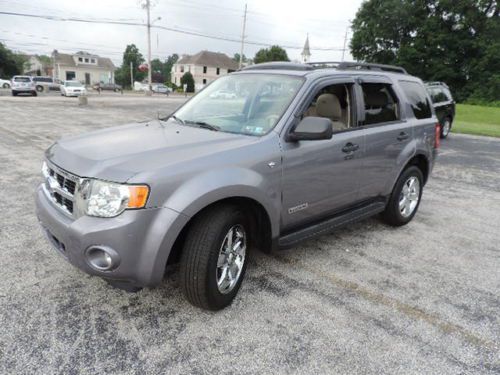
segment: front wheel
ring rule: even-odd
[[[44,91],[44,87],[40,85],[36,86],[36,91],[38,92],[42,92]]]
[[[440,132],[440,138],[445,139],[449,134],[451,130],[452,122],[452,120],[448,117],[446,117],[442,122]]]
[[[412,166],[403,171],[396,183],[385,210],[382,215],[384,221],[393,226],[401,226],[406,224],[412,220],[418,209],[422,195],[424,178],[421,171],[417,166]]]
[[[217,206],[202,213],[194,221],[188,233],[181,257],[180,269],[181,275],[181,284],[184,294],[190,303],[201,308],[212,310],[219,310],[229,305],[237,294],[243,280],[247,263],[249,247],[249,227],[244,213],[236,207],[227,205],[228,206]]]

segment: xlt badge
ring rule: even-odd
[[[304,203],[297,206],[289,208],[288,211],[289,214],[292,214],[297,212],[308,208],[308,203]]]

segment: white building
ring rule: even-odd
[[[207,51],[203,51],[191,56],[183,56],[177,63],[173,65],[171,76],[172,83],[181,86],[181,78],[186,72],[190,72],[193,76],[195,83],[195,92],[203,88],[203,87],[221,76],[225,75],[238,69],[238,63],[223,53],[218,53]]]
[[[100,56],[81,51],[78,52],[72,55],[60,53],[56,50],[53,51],[52,56],[54,67],[54,77],[63,80],[77,80],[87,85],[92,85],[98,83],[114,83],[114,73],[116,68],[111,60]]]

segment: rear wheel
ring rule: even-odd
[[[38,92],[42,92],[44,91],[44,87],[40,85],[37,85],[36,87],[36,91]]]
[[[385,210],[382,215],[384,221],[393,226],[401,226],[406,224],[412,220],[418,209],[420,202],[423,189],[423,175],[420,169],[415,166],[410,166],[402,173],[396,183]]]
[[[452,122],[451,118],[447,117],[442,121],[441,127],[440,136],[442,139],[445,139],[449,134],[451,130]]]
[[[11,88],[10,87],[10,85],[8,83],[4,83],[2,87],[5,89]]]
[[[33,91],[31,92],[32,96],[37,96],[37,92],[35,91]]]
[[[198,307],[211,310],[219,310],[229,305],[235,297],[241,285],[246,268],[249,248],[249,227],[245,215],[237,207],[226,205],[228,206],[217,206],[202,213],[196,218],[190,229],[182,252],[180,265],[181,279],[181,285],[184,293],[189,302]]]

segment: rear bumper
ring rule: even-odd
[[[127,210],[117,217],[113,218],[100,218],[84,216],[75,220],[65,215],[53,205],[40,185],[36,192],[36,208],[38,219],[47,238],[56,251],[74,266],[89,274],[112,280],[126,282],[131,285],[140,287],[157,285],[161,282],[170,250],[178,234],[189,218],[167,208],[160,208],[136,210]],[[118,255],[119,259],[118,266],[110,271],[100,271],[91,266],[86,256],[86,250],[93,246],[106,247],[114,250]]]

